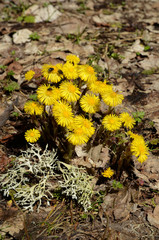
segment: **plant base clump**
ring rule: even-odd
[[[54,190],[60,187],[63,193],[67,195],[72,197],[72,199],[77,199],[78,203],[82,205],[86,212],[91,205],[91,197],[93,193],[92,188],[90,184],[91,178],[87,173],[83,172],[85,170],[64,163],[58,160],[56,152],[53,150],[51,151],[47,149],[47,145],[43,153],[40,147],[30,144],[32,148],[29,148],[18,157],[14,156],[14,163],[12,168],[8,169],[7,173],[0,175],[1,187],[1,191],[3,191],[5,196],[12,196],[17,203],[25,209],[32,211],[36,202],[38,205],[37,212],[42,204],[42,199],[47,199],[47,201],[54,197]],[[54,184],[50,182],[54,180]],[[57,179],[60,178],[60,181]]]

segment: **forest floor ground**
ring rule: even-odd
[[[90,239],[109,240],[155,240],[159,239],[159,137],[159,61],[159,2],[155,0],[92,0],[56,0],[40,1],[31,0],[17,1],[1,0],[0,5],[0,93],[0,172],[4,172],[9,161],[9,156],[19,154],[20,150],[25,149],[26,145],[24,133],[27,129],[23,108],[25,103],[29,96],[35,93],[38,83],[34,82],[30,83],[25,81],[25,73],[31,69],[38,71],[44,63],[58,64],[64,62],[68,54],[78,55],[83,64],[88,63],[94,66],[96,70],[110,83],[114,85],[115,89],[123,93],[124,97],[122,108],[130,112],[136,112],[139,121],[137,127],[138,133],[143,135],[148,144],[150,151],[147,161],[141,164],[135,162],[135,169],[132,177],[124,171],[118,181],[122,184],[116,188],[112,186],[112,180],[105,180],[97,185],[95,189],[102,193],[99,197],[94,199],[94,206],[90,211],[85,213],[75,202],[64,199],[55,199],[50,206],[42,206],[39,213],[23,211],[15,202],[9,203],[10,198],[5,198],[1,192],[0,201],[0,239],[13,239],[42,240],[46,239],[75,240]]]

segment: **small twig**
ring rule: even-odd
[[[15,109],[19,112],[20,115],[24,115],[23,114],[20,110],[16,105],[13,105]]]
[[[72,205],[72,201],[71,199],[70,206],[70,210],[71,220],[71,224],[73,224],[73,216],[72,209],[73,209]]]
[[[110,68],[109,63],[109,59],[107,53],[108,55],[108,47],[109,43],[106,43],[105,52],[104,50],[104,55],[103,55],[106,60],[108,71],[108,79],[109,81],[110,73]]]
[[[13,195],[12,194],[10,195],[12,200],[17,208],[19,209],[22,214],[24,222],[24,230],[27,240],[31,240],[31,238],[29,236],[26,225],[25,219],[25,215],[21,208],[19,207],[15,200]]]
[[[105,213],[107,220],[106,226],[104,232],[104,233],[101,239],[102,240],[108,239],[108,235],[106,238],[107,233],[108,233],[109,219],[108,215],[106,213],[105,211]]]

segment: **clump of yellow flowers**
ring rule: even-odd
[[[135,122],[131,115],[127,112],[118,113],[115,108],[122,103],[124,96],[119,92],[115,91],[113,85],[106,82],[106,80],[101,80],[93,67],[87,64],[80,64],[80,58],[71,54],[66,57],[66,62],[63,64],[58,64],[54,65],[50,64],[43,64],[41,71],[41,79],[43,82],[37,89],[37,97],[38,101],[29,101],[25,103],[24,108],[25,114],[30,114],[36,126],[34,129],[27,130],[25,134],[25,139],[29,142],[33,143],[39,140],[40,136],[48,145],[55,146],[66,156],[71,157],[76,145],[83,145],[83,144],[91,146],[99,144],[108,145],[118,156],[116,159],[124,160],[132,155],[136,156],[138,161],[142,163],[147,159],[148,149],[143,137],[132,132]],[[30,81],[34,78],[35,72],[31,70],[25,74],[25,79]],[[111,177],[115,172],[109,168],[102,175],[106,177]],[[101,104],[105,104],[106,111],[102,112]],[[125,150],[125,154],[123,154],[124,148]]]

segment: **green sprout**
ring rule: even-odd
[[[15,72],[14,74],[14,71],[10,70],[12,71],[8,71],[7,76],[10,76],[8,77],[13,76],[14,76]]]
[[[144,48],[144,50],[145,52],[150,50],[152,48],[148,45],[147,44]]]
[[[14,81],[10,81],[4,88],[5,91],[13,92],[13,91],[21,89],[20,88],[20,87],[18,83]]]
[[[35,16],[31,15],[24,16],[22,15],[20,16],[18,16],[17,21],[20,22],[30,23],[34,23],[35,21]]]
[[[86,6],[86,2],[83,0],[79,0],[81,1],[78,1],[79,8],[76,10],[81,13],[85,13],[85,9],[86,10],[90,9]]]
[[[56,38],[56,42],[59,42],[62,36],[61,35],[57,35]]]
[[[40,37],[37,32],[33,32],[35,33],[30,34],[29,38],[34,41],[35,40],[39,40],[40,38]]]
[[[145,112],[143,111],[135,111],[137,112],[132,112],[132,114],[136,122],[140,123],[144,117],[145,116]]]
[[[29,94],[29,99],[32,100],[37,101],[38,100],[37,95],[38,94],[31,94],[30,96]]]
[[[122,189],[123,188],[123,184],[115,180],[113,180],[112,185],[112,186],[116,191],[118,189]]]
[[[150,69],[146,69],[142,71],[142,74],[147,75],[151,75],[156,73],[156,71],[157,73],[159,69],[157,68],[152,68]]]
[[[0,69],[4,70],[8,67],[7,66],[3,65],[0,65]]]
[[[136,56],[140,56],[142,54],[140,52],[136,52]]]
[[[24,18],[24,22],[27,23],[34,23],[35,21],[35,16],[31,15],[26,16]]]
[[[14,56],[16,52],[15,50],[12,50],[11,55]]]
[[[11,115],[14,117],[18,118],[19,116],[19,112],[14,111],[14,113],[13,111]]]
[[[83,33],[80,33],[76,34],[67,34],[66,38],[69,40],[72,40],[74,43],[79,44],[81,40],[81,37]]]

